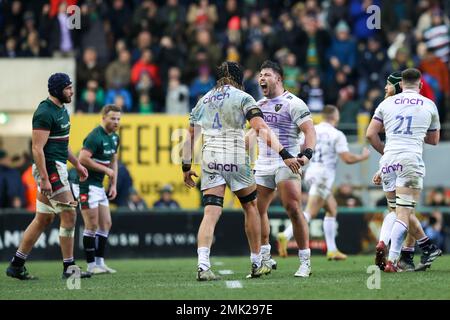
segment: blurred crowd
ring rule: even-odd
[[[104,103],[115,103],[122,106],[127,112],[150,113],[187,114],[195,104],[198,98],[214,86],[215,68],[224,60],[239,61],[245,68],[245,88],[257,99],[262,98],[257,82],[258,70],[262,62],[269,58],[278,60],[284,67],[286,88],[303,98],[313,112],[320,112],[325,104],[333,104],[341,108],[342,123],[355,123],[357,112],[371,113],[384,96],[383,90],[387,76],[391,72],[414,66],[418,67],[423,73],[424,94],[436,101],[443,120],[450,105],[449,62],[450,47],[449,28],[449,3],[443,0],[306,0],[302,1],[250,0],[195,1],[171,0],[164,1],[150,0],[66,0],[35,1],[3,0],[0,4],[0,56],[12,58],[21,57],[75,57],[77,62],[77,112],[98,112]],[[70,30],[66,20],[72,18],[66,13],[69,5],[78,5],[82,28]],[[373,12],[366,13],[371,4],[381,6],[380,29],[371,29],[367,22]]]

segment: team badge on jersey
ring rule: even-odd
[[[282,108],[282,104],[276,104],[274,107],[275,111],[277,112]]]

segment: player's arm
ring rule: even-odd
[[[32,131],[32,152],[34,161],[39,172],[40,178],[41,180],[40,185],[41,193],[45,195],[50,195],[52,191],[50,182],[49,181],[48,173],[46,169],[45,161],[44,147],[47,143],[50,132],[49,130],[37,129]]]
[[[364,147],[362,153],[360,154],[355,154],[348,151],[340,153],[339,154],[340,157],[342,161],[343,161],[347,164],[352,164],[360,162],[368,159],[370,153],[368,148]]]
[[[106,174],[111,180],[114,176],[114,170],[107,166],[105,166],[96,162],[92,159],[93,152],[87,148],[83,148],[80,152],[79,157],[79,163],[83,166],[91,170],[103,173]]]
[[[436,106],[434,105],[431,123],[429,127],[426,135],[424,139],[425,144],[437,145],[440,139],[440,127],[439,114]]]
[[[312,118],[309,122],[309,120],[302,123],[299,127],[299,129],[303,132],[305,137],[304,142],[302,149],[303,150],[301,153],[300,161],[303,166],[307,164],[312,156],[313,155],[306,154],[307,150],[314,150],[316,145],[316,132],[313,123]]]
[[[436,145],[439,143],[440,139],[440,131],[438,130],[429,130],[426,135],[424,139],[425,144]]]
[[[183,145],[181,159],[182,157],[182,165],[183,177],[185,185],[189,188],[195,187],[196,185],[195,181],[193,180],[192,176],[198,177],[198,175],[191,169],[193,157],[194,146],[196,141],[200,135],[199,133],[197,138],[195,135],[197,131],[197,134],[199,131],[197,125],[197,130],[195,125],[192,121],[188,129],[188,132]]]
[[[73,153],[69,147],[68,149],[68,161],[73,165],[77,172],[80,178],[80,181],[84,181],[86,180],[88,176],[88,172],[86,168],[84,167]]]
[[[381,140],[379,133],[382,132],[383,128],[383,124],[380,120],[373,118],[372,118],[371,122],[370,122],[366,132],[366,137],[367,139],[374,149],[382,155],[384,154],[384,144]]]
[[[117,193],[117,186],[118,166],[118,156],[116,152],[111,159],[111,164],[110,166],[114,173],[112,177],[110,179],[110,186],[108,196],[109,196],[109,200],[113,200],[116,197]]]
[[[246,133],[245,138],[245,144],[246,150],[249,150],[251,145],[252,145],[255,140],[257,136],[257,135],[254,129],[251,129]]]

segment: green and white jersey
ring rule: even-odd
[[[44,147],[44,153],[46,162],[53,161],[58,161],[66,163],[68,158],[69,133],[70,131],[70,116],[65,106],[59,107],[48,98],[40,103],[36,111],[34,112],[32,120],[32,126],[33,130],[41,130],[50,131],[48,140]]]
[[[83,149],[89,150],[92,154],[91,159],[96,162],[102,165],[109,167],[115,153],[117,153],[120,142],[119,136],[115,133],[108,134],[102,126],[98,126],[90,132],[88,136],[84,139],[83,144]],[[80,187],[88,185],[93,185],[99,187],[103,186],[104,173],[88,169],[89,176],[87,180],[80,183]]]

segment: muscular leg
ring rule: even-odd
[[[83,242],[84,249],[85,251],[86,259],[88,266],[88,271],[93,272],[93,268],[95,267],[95,233],[98,227],[99,213],[99,209],[98,208],[82,209],[82,215],[84,223]]]
[[[299,182],[295,180],[286,180],[278,183],[278,188],[280,193],[280,197],[283,205],[288,215],[291,220],[293,228],[293,233],[297,243],[300,250],[309,249],[309,232],[307,223],[300,206],[301,192],[301,188]]]
[[[241,203],[245,214],[245,229],[247,236],[250,248],[252,254],[260,255],[261,245],[261,221],[260,216],[258,210],[257,203],[256,199],[246,203]],[[257,189],[254,185],[249,187],[239,190],[235,192],[236,196],[241,197],[247,196]]]
[[[415,214],[414,213],[414,207],[411,203],[418,200],[420,196],[420,189],[415,189],[404,187],[397,187],[396,190],[397,201],[397,205],[396,209],[397,219],[394,224],[391,235],[391,247],[389,252],[389,256],[388,260],[391,262],[396,262],[400,254],[402,243],[405,238],[409,228],[410,223],[409,223],[411,215]]]
[[[309,231],[308,224],[304,216],[300,205],[301,193],[301,187],[298,180],[286,180],[278,183],[278,190],[279,190],[282,203],[290,218],[292,223],[294,237],[297,243],[299,249],[298,254],[300,262],[300,266],[295,275],[297,277],[309,277],[311,272],[310,261],[311,252],[309,248]]]
[[[261,185],[257,185],[257,206],[261,221],[261,245],[269,245],[270,227],[268,216],[268,209],[273,199],[275,194],[275,190],[266,187]]]
[[[215,227],[219,219],[222,212],[222,207],[214,205],[206,205],[204,209],[204,215],[198,231],[197,242],[198,240],[198,265],[199,269],[205,271],[210,269],[210,265],[209,256],[214,234]],[[204,196],[209,195],[214,195],[223,198],[225,191],[225,184],[220,186],[215,187],[205,190],[203,193]],[[207,280],[214,280],[209,278]]]
[[[98,221],[98,227],[96,231],[96,249],[95,256],[96,264],[105,267],[104,258],[104,254],[107,243],[108,236],[112,225],[111,216],[109,206],[99,205],[98,210],[99,214]],[[115,273],[113,269],[110,269],[111,273]]]
[[[76,217],[76,210],[64,210],[59,214],[60,218],[60,242],[62,254],[64,260],[69,259],[73,259],[74,239],[74,233]],[[66,191],[59,194],[53,197],[53,199],[62,202],[68,202],[74,200],[71,192]]]
[[[324,220],[323,226],[327,248],[327,256],[329,260],[344,260],[348,257],[337,249],[335,240],[336,236],[336,230],[337,204],[336,200],[332,194],[327,197],[325,205],[326,213]]]

